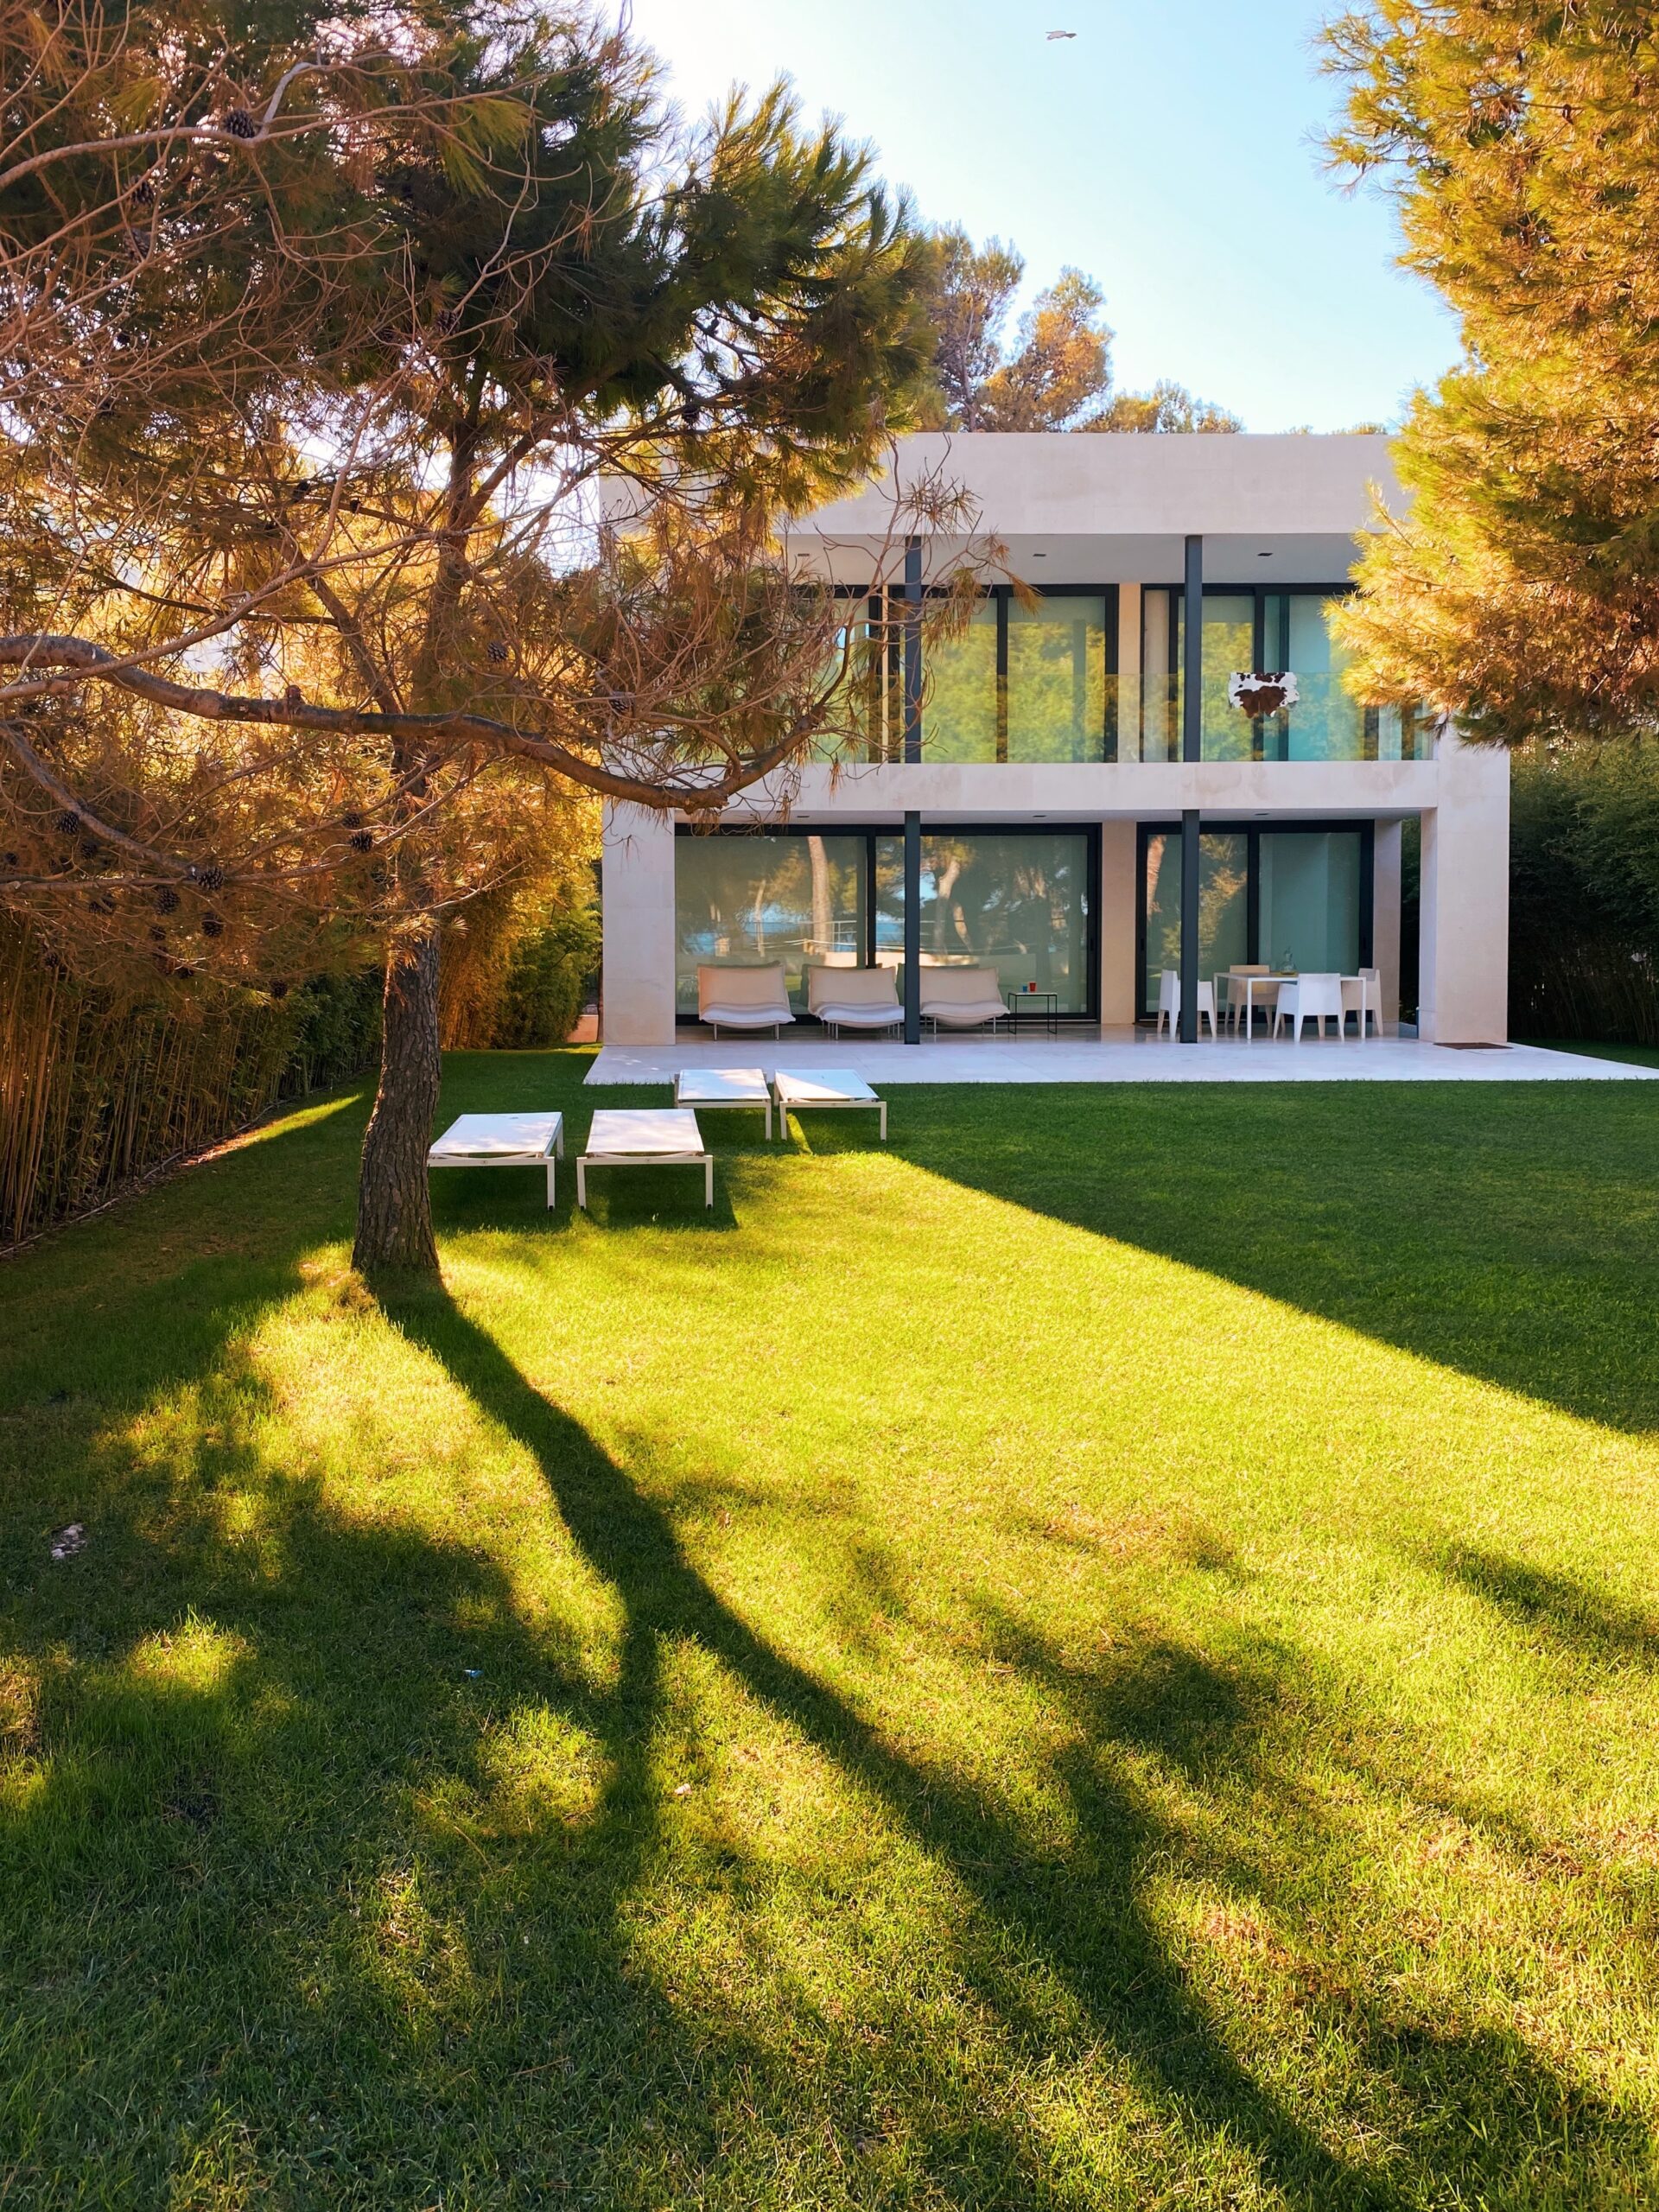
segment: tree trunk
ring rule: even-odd
[[[363,1146],[353,1265],[365,1274],[385,1271],[438,1274],[438,1262],[431,1221],[427,1160],[441,1078],[438,1007],[440,940],[435,925],[429,921],[416,936],[393,944],[386,953],[382,1058],[378,1093]]]

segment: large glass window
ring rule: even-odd
[[[1200,842],[1198,974],[1206,981],[1235,964],[1257,961],[1279,969],[1355,974],[1368,936],[1361,904],[1366,831],[1358,825],[1350,830],[1201,830]],[[1144,842],[1143,902],[1144,957],[1141,982],[1142,1013],[1155,1008],[1161,971],[1180,967],[1181,837],[1173,829],[1150,830]]]
[[[1351,760],[1376,756],[1375,735],[1367,746],[1367,711],[1352,698],[1342,680],[1351,656],[1332,634],[1328,618],[1334,601],[1307,594],[1292,594],[1286,601],[1288,653],[1284,664],[1297,675],[1299,702],[1289,713],[1286,758],[1296,760]]]
[[[1229,686],[1235,672],[1252,672],[1255,666],[1255,605],[1253,593],[1222,595],[1206,593],[1204,601],[1204,752],[1205,760],[1242,760],[1261,756],[1251,719],[1229,700]]]
[[[1351,658],[1331,628],[1331,617],[1340,596],[1315,591],[1205,591],[1204,603],[1204,685],[1202,753],[1205,760],[1281,760],[1348,761],[1427,758],[1433,747],[1429,725],[1416,709],[1363,707],[1350,694],[1344,678]],[[1184,594],[1175,587],[1149,587],[1143,594],[1141,757],[1147,760],[1180,758],[1184,652]],[[1299,696],[1293,709],[1254,720],[1228,699],[1230,676],[1259,671],[1294,674]]]
[[[677,837],[677,1009],[681,1019],[696,1019],[698,965],[783,961],[791,1004],[804,1008],[806,969],[814,963],[862,966],[872,935],[877,964],[901,968],[904,946],[903,840],[895,835],[792,833]],[[1088,950],[1092,842],[1088,833],[1008,831],[922,838],[920,955],[925,963],[984,965],[995,969],[1004,992],[1029,984],[1056,991],[1058,1012],[1084,1015],[1091,1004]],[[874,930],[867,936],[866,881],[873,861],[875,893]]]
[[[1354,974],[1359,965],[1361,840],[1357,832],[1262,833],[1259,839],[1260,957],[1278,969]]]
[[[1026,762],[1098,761],[1104,757],[1107,724],[1107,601],[1104,595],[1054,594],[1027,608],[1011,598],[1007,606],[1007,760]]]
[[[952,836],[928,835],[922,839],[920,954],[924,964],[971,964],[994,968],[1004,993],[1028,984],[1056,991],[1058,1013],[1084,1014],[1090,1004],[1088,959],[1090,838],[1084,833],[988,833]],[[877,839],[877,958],[896,967],[903,962],[903,840],[885,836]]]
[[[1141,664],[1138,757],[1144,761],[1179,760],[1181,751],[1179,715],[1179,594],[1166,588],[1147,588],[1141,594]]]
[[[923,715],[924,750],[928,760],[952,763],[994,762],[998,757],[997,639],[998,612],[995,598],[980,601],[965,631],[955,637],[931,639],[925,648],[927,670]]]
[[[926,628],[923,639],[922,751],[929,761],[953,763],[1097,761],[1117,756],[1116,681],[1108,672],[1115,662],[1116,593],[1058,590],[1023,606],[1008,588],[986,594],[955,636]],[[880,760],[903,758],[903,605],[890,599],[886,624],[872,623],[862,651],[868,669],[861,690],[855,747]]]
[[[710,963],[757,964],[782,960],[792,1005],[805,1006],[804,968],[816,962],[858,966],[864,961],[866,837],[816,834],[687,836],[676,838],[677,1010],[683,1018],[696,1019],[698,965]]]
[[[1205,978],[1249,959],[1248,837],[1243,833],[1201,833],[1199,843],[1199,974]],[[1158,831],[1148,837],[1146,859],[1145,968],[1142,978],[1142,1007],[1156,1007],[1161,972],[1179,968],[1182,849],[1179,833]]]

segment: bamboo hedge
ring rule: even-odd
[[[351,1077],[371,1063],[378,1040],[378,990],[372,976],[327,980],[300,988],[280,1003],[237,992],[132,1001],[79,982],[50,958],[28,927],[0,917],[0,1249],[92,1211],[128,1185],[246,1126],[282,1099]]]
[[[1518,1035],[1659,1046],[1659,740],[1635,737],[1524,750],[1516,756],[1511,786],[1510,1027]]]

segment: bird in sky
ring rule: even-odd
[[[1046,41],[1050,42],[1074,39],[1077,35],[1073,30],[1054,29],[1046,33]]]

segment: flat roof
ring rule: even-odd
[[[1014,571],[1035,584],[1180,581],[1186,536],[1204,536],[1206,582],[1316,583],[1344,579],[1356,558],[1356,541],[1374,526],[1376,496],[1397,512],[1406,503],[1384,436],[1349,435],[1003,433],[920,433],[895,441],[892,461],[865,491],[817,512],[791,535],[796,546],[814,551],[839,579],[856,582],[871,551],[896,528],[895,497],[931,475],[966,493],[977,513],[977,528],[1007,544]],[[961,539],[942,536],[929,543],[929,566],[944,566],[960,553]]]

